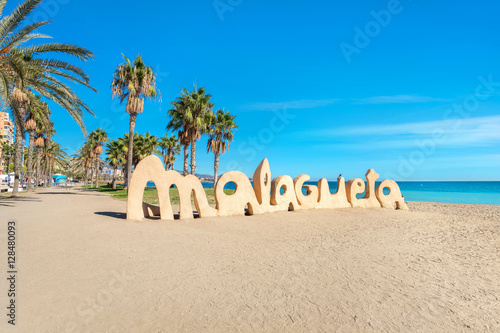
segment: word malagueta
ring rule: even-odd
[[[209,205],[204,189],[199,179],[193,175],[184,176],[173,170],[165,171],[161,160],[156,156],[149,156],[140,162],[134,171],[128,191],[127,214],[127,219],[139,220],[145,217],[158,216],[163,220],[173,220],[174,216],[170,199],[170,188],[175,184],[179,195],[179,219],[194,219],[191,198],[193,193],[194,204],[200,217],[242,215],[246,213],[250,215],[281,211],[305,209],[327,209],[357,207],[364,208],[373,208],[408,209],[401,194],[399,186],[393,180],[384,180],[375,188],[375,182],[380,176],[371,168],[366,174],[366,182],[359,178],[353,179],[346,182],[342,176],[337,179],[338,185],[337,192],[331,195],[327,179],[323,178],[315,185],[303,185],[311,178],[303,173],[294,179],[287,175],[276,177],[271,181],[271,172],[268,160],[264,159],[257,168],[253,176],[253,186],[248,177],[240,171],[231,171],[223,174],[216,184],[214,192],[216,204],[215,209]],[[148,181],[154,181],[158,192],[159,206],[155,206],[143,203],[143,193]],[[224,194],[224,185],[233,182],[237,187],[233,194]],[[365,192],[366,188],[366,192],[363,198],[357,198],[356,195]],[[384,195],[384,189],[388,189],[389,193]],[[302,190],[303,186],[307,190],[305,195]]]

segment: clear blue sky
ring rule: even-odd
[[[90,49],[97,55],[94,61],[82,64],[100,93],[96,94],[81,87],[75,89],[94,111],[97,117],[85,116],[88,130],[103,127],[113,139],[128,131],[128,119],[123,106],[111,98],[110,85],[114,69],[122,61],[121,52],[132,58],[141,53],[147,63],[157,71],[163,103],[147,103],[137,122],[136,132],[164,136],[169,104],[183,87],[191,88],[194,80],[212,94],[216,107],[225,108],[237,116],[238,132],[229,152],[222,156],[220,173],[237,168],[250,176],[263,157],[269,158],[273,175],[308,173],[313,180],[325,177],[334,180],[340,172],[347,178],[363,177],[367,169],[373,167],[381,176],[401,180],[500,180],[500,34],[500,3],[496,1],[442,1],[420,0],[382,1],[296,1],[242,0],[140,1],[47,0],[34,15],[40,19],[54,19],[53,23],[41,31],[53,36],[56,41],[77,43]],[[55,139],[72,153],[84,140],[79,128],[63,110],[53,106],[53,116],[58,134]],[[212,174],[214,155],[206,153],[206,138],[198,143],[198,172]],[[17,2],[10,0],[7,12]],[[179,157],[177,168],[183,163]]]

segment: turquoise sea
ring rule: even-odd
[[[449,181],[445,182],[439,181],[435,181],[419,182],[410,181],[406,182],[397,182],[406,200],[410,201],[433,202],[461,203],[480,204],[500,204],[500,181]]]
[[[398,184],[406,201],[435,202],[458,203],[483,204],[500,204],[500,181],[408,181],[399,181]],[[334,193],[337,188],[337,182],[329,182],[331,192]],[[203,183],[203,188],[208,188],[212,187],[212,183]],[[226,188],[231,189],[235,188],[233,183],[227,183]],[[318,182],[306,182],[306,184],[316,185]],[[154,184],[148,182],[148,186]],[[358,196],[363,196],[363,193]]]

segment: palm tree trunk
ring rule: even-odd
[[[114,168],[113,171],[112,185],[112,189],[116,189],[116,178],[117,168]]]
[[[134,132],[137,114],[133,113],[130,114],[129,136],[128,156],[127,159],[127,177],[126,177],[124,189],[128,190],[128,187],[130,183],[131,179],[132,172],[131,171],[132,167],[133,151],[133,142]]]
[[[36,160],[36,173],[35,188],[37,188],[39,183],[40,178],[40,149],[41,148],[37,147]]]
[[[214,181],[213,185],[214,189],[217,182],[218,177],[219,159],[219,153],[217,152],[215,153],[214,166]]]
[[[22,165],[22,161],[23,139],[23,133],[21,127],[16,123],[15,138],[15,146],[14,169],[15,176],[14,181],[14,185],[13,189],[12,196],[16,196],[18,194],[18,190],[20,183],[20,177]],[[19,118],[24,118],[24,108],[19,106],[19,111],[23,116]]]
[[[91,188],[94,187],[94,167],[91,165],[90,169],[89,167],[90,171],[89,169],[90,173],[90,182],[91,182],[90,186]],[[92,161],[91,164],[93,164]]]
[[[27,184],[27,191],[31,191],[31,183],[33,176],[33,159],[34,139],[34,130],[29,130],[29,142],[28,151],[27,172],[28,179]]]
[[[184,147],[184,162],[183,175],[185,176],[189,173],[188,171],[189,165],[188,167],[189,151],[189,144],[185,144]]]
[[[95,169],[96,177],[96,183],[95,188],[98,188],[99,186],[99,156],[96,156],[95,168],[96,170]]]
[[[88,178],[88,169],[86,166],[84,169],[84,186],[88,185],[87,184]]]
[[[127,174],[127,166],[126,164],[123,168],[122,177],[123,175],[124,181],[124,189],[127,184],[127,178],[126,180]]]
[[[176,160],[172,161],[171,166],[171,170],[174,170],[174,165],[175,161]]]
[[[165,165],[165,170],[168,171],[170,164],[168,157],[169,157],[168,154],[164,154],[163,157],[163,158]]]
[[[49,169],[48,182],[48,186],[51,187],[52,187],[52,181],[53,179],[52,174],[53,168],[52,161],[50,161],[49,164]]]
[[[196,166],[196,140],[193,140],[191,143],[191,174],[193,175],[195,174]]]
[[[43,171],[43,188],[47,188],[47,173],[46,166]]]

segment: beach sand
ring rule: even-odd
[[[255,216],[223,217],[176,221],[145,220],[141,222],[124,220],[126,202],[115,200],[104,194],[81,189],[48,189],[20,200],[2,199],[0,204],[2,268],[6,271],[6,248],[7,220],[14,219],[17,223],[17,307],[16,332],[230,332],[234,331],[251,332],[332,332],[500,332],[500,206],[424,203],[408,203],[410,211],[395,211],[384,209],[313,210],[275,213]],[[0,331],[7,332],[7,282],[3,278],[0,287],[2,318]]]

